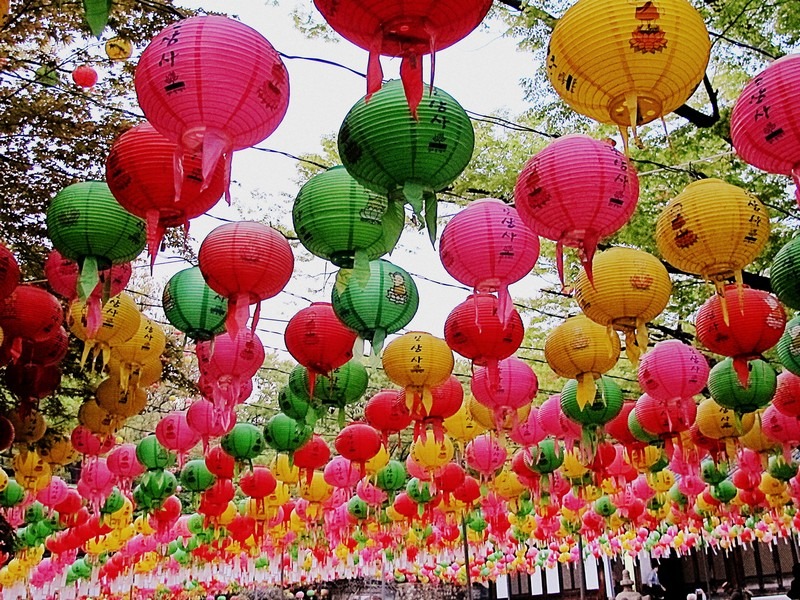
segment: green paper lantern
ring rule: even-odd
[[[787,482],[798,474],[798,463],[790,459],[788,462],[785,457],[781,455],[769,457],[767,472],[774,478],[783,482]]]
[[[187,523],[187,530],[194,535],[200,534],[204,529],[204,516],[198,513],[194,513],[188,518]]]
[[[13,479],[9,479],[8,483],[5,489],[0,492],[0,507],[9,508],[16,506],[22,502],[25,497],[26,492],[25,492],[24,488]]]
[[[618,385],[610,378],[602,375],[596,387],[595,397],[593,401],[586,404],[582,411],[577,401],[578,381],[574,379],[568,380],[561,391],[560,402],[562,410],[568,418],[586,428],[599,427],[610,421],[620,413],[624,402],[622,392]]]
[[[314,176],[307,181],[300,190],[295,200],[292,212],[294,227],[300,242],[311,253],[343,268],[366,267],[367,262],[391,252],[397,244],[405,222],[405,216],[402,203],[392,201],[367,189],[359,183],[341,166],[336,166]]]
[[[26,524],[34,524],[40,522],[44,517],[44,506],[40,502],[36,501],[27,507],[25,511],[24,518]]]
[[[214,475],[209,471],[204,459],[195,459],[187,462],[181,472],[180,479],[182,487],[190,491],[197,493],[204,491],[213,485],[216,479]]]
[[[719,502],[726,504],[731,502],[737,495],[738,491],[735,485],[732,481],[726,479],[715,485],[710,487],[709,492],[712,497]]]
[[[381,469],[377,472],[376,479],[376,486],[382,490],[388,492],[394,492],[403,488],[406,484],[407,473],[405,467],[402,462],[392,459]]]
[[[109,495],[100,510],[104,514],[112,514],[123,508],[125,501],[125,497],[118,488],[115,487]]]
[[[406,485],[406,492],[411,499],[416,503],[421,504],[429,502],[433,499],[434,495],[429,482],[422,481],[415,477],[409,480]]]
[[[800,376],[800,317],[795,317],[786,324],[785,330],[776,347],[778,357],[781,364],[788,370],[794,374]]]
[[[133,501],[138,508],[144,511],[150,511],[154,506],[154,500],[149,496],[148,492],[138,485],[133,488],[132,497]]]
[[[347,509],[348,513],[357,519],[360,520],[367,518],[369,510],[367,503],[358,496],[353,496],[347,503]]]
[[[708,380],[708,386],[710,394],[714,401],[721,406],[742,414],[753,412],[769,404],[773,397],[777,386],[777,375],[767,362],[760,359],[751,360],[747,362],[749,374],[747,382],[747,387],[743,386],[737,373],[732,358],[726,358],[711,369]]]
[[[375,192],[409,203],[420,221],[424,220],[432,241],[436,238],[436,192],[448,187],[463,171],[471,159],[474,147],[474,131],[468,115],[455,99],[441,89],[428,87],[418,110],[418,119],[413,118],[408,107],[401,80],[388,81],[366,101],[363,97],[346,115],[338,136],[339,155],[348,171],[357,181]]]
[[[151,498],[154,505],[160,505],[168,497],[172,495],[176,492],[178,483],[175,475],[168,471],[160,470],[152,470],[145,473],[142,477],[139,486],[145,494]]]
[[[264,439],[269,446],[279,452],[289,453],[293,452],[305,444],[311,437],[313,433],[313,428],[306,426],[304,422],[298,421],[283,413],[278,413],[269,419],[264,430]]]
[[[606,518],[612,516],[617,510],[617,508],[609,496],[604,495],[594,501],[593,507],[595,512],[601,516],[606,517]]]
[[[530,463],[525,462],[531,470],[542,475],[546,475],[552,473],[562,465],[564,456],[559,443],[551,438],[546,438],[531,448],[532,459]]]
[[[417,288],[411,276],[403,269],[385,260],[377,260],[369,263],[369,275],[365,280],[352,270],[341,270],[337,275],[335,284],[332,291],[331,302],[335,313],[345,326],[357,332],[361,338],[370,341],[374,354],[378,354],[387,335],[398,331],[407,325],[416,314],[419,304],[419,296]]]
[[[278,398],[278,404],[281,411],[288,416],[297,421],[307,422],[310,417],[314,421],[315,408],[313,402],[309,397],[307,393],[295,393],[291,387],[285,386],[279,391]],[[299,367],[305,372],[305,367]]]
[[[357,402],[365,394],[369,381],[369,376],[365,366],[359,360],[351,360],[331,372],[329,376],[317,375],[315,380],[313,400],[309,399],[312,404],[316,401],[323,404],[341,409],[350,404]],[[288,385],[291,393],[300,398],[307,399],[309,387],[307,368],[298,365],[290,374]]]
[[[104,181],[89,181],[70,185],[59,192],[49,205],[46,215],[47,232],[55,248],[66,258],[74,260],[81,266],[81,274],[78,281],[78,291],[80,299],[85,299],[99,282],[98,270],[108,268],[113,264],[129,263],[142,252],[146,243],[145,221],[124,210],[114,197]]]
[[[668,498],[675,504],[684,507],[688,504],[688,497],[680,491],[679,487],[679,483],[676,482],[670,489],[668,492]]]
[[[162,305],[168,321],[177,329],[196,341],[206,341],[225,331],[225,322],[228,309],[228,300],[215,292],[206,284],[199,267],[191,267],[175,274],[165,286],[162,297]]]
[[[713,460],[709,458],[701,461],[700,476],[704,482],[710,485],[717,485],[728,477],[728,466],[724,463],[720,463],[718,464]]]
[[[140,440],[136,447],[136,456],[141,465],[150,470],[159,470],[167,468],[175,464],[176,456],[161,445],[158,441],[155,435],[151,434]]]
[[[794,309],[800,309],[800,236],[797,236],[781,248],[774,257],[770,270],[770,281],[772,290],[782,303]]]
[[[660,442],[660,437],[645,430],[641,425],[636,415],[636,411],[632,410],[628,416],[628,428],[632,436],[641,442],[648,444],[654,444]]]
[[[249,423],[237,423],[230,432],[221,438],[221,448],[228,454],[237,460],[251,460],[261,454],[266,449],[266,444],[261,431],[258,427]]]

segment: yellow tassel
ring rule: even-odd
[[[649,343],[649,336],[647,327],[643,319],[637,317],[636,326],[636,341],[639,348],[639,354],[641,355],[647,352],[647,350]]]
[[[584,410],[585,406],[590,403],[593,402],[597,391],[593,373],[583,373],[578,375],[577,380],[578,382],[576,398],[580,411]]]
[[[625,349],[626,355],[631,363],[632,366],[637,367],[639,359],[640,351],[636,339],[636,331],[631,329],[625,329]]]
[[[430,414],[431,409],[433,404],[433,399],[432,394],[429,387],[425,386],[422,391],[422,403],[425,409],[426,414]]]

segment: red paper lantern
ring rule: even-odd
[[[410,425],[413,419],[406,403],[404,390],[394,390],[384,389],[373,395],[367,402],[364,409],[364,417],[368,424],[382,433],[384,446],[388,447],[388,434],[398,433]]]
[[[71,301],[77,298],[77,284],[80,271],[77,262],[62,256],[56,249],[50,251],[44,265],[45,276],[52,290],[58,295]],[[113,264],[109,269],[101,269],[98,274],[100,281],[91,294],[89,299],[101,299],[105,290],[108,297],[113,297],[124,291],[132,275],[132,268],[130,263]],[[110,282],[106,281],[110,277]]]
[[[219,445],[208,450],[205,454],[205,463],[209,471],[221,480],[228,480],[234,477],[235,459],[224,451]]]
[[[16,361],[20,365],[45,367],[59,364],[67,354],[69,345],[69,337],[64,327],[59,327],[56,334],[51,338],[40,341],[23,339],[19,355]],[[6,364],[12,360],[11,352],[11,344],[13,340],[9,340],[0,347],[0,365]]]
[[[239,485],[243,493],[255,499],[260,500],[273,493],[277,486],[277,480],[270,470],[266,466],[260,465],[255,465],[252,470],[247,472],[242,475],[239,481]]]
[[[313,434],[310,440],[294,452],[293,457],[294,465],[298,468],[306,472],[307,480],[307,484],[310,484],[313,477],[314,470],[322,468],[330,460],[331,454],[330,450],[327,444],[321,436],[317,434]]]
[[[361,476],[365,474],[365,463],[378,454],[382,445],[380,436],[376,430],[367,423],[355,422],[348,425],[340,431],[335,440],[334,444],[336,451],[347,459],[361,466]]]
[[[294,359],[309,371],[309,387],[312,389],[317,375],[328,375],[335,369],[344,365],[353,357],[353,349],[357,336],[356,332],[348,329],[338,319],[330,303],[315,302],[308,307],[300,310],[290,319],[286,327],[284,337],[287,349]],[[313,395],[313,389],[308,392]]]
[[[14,426],[8,418],[4,416],[0,416],[0,452],[7,450],[12,446],[15,436]]]
[[[724,298],[715,295],[708,299],[699,309],[695,322],[698,340],[711,351],[726,356],[733,357],[733,364],[742,385],[746,388],[749,377],[747,361],[762,357],[762,353],[771,348],[777,343],[784,331],[786,323],[786,316],[782,305],[775,296],[767,292],[744,287],[740,289],[734,285],[725,286]]]
[[[455,376],[451,375],[444,383],[431,388],[432,403],[428,409],[423,403],[415,403],[410,413],[411,419],[415,421],[414,440],[425,436],[426,426],[430,425],[434,433],[435,439],[441,443],[444,435],[443,421],[457,413],[463,404],[464,392],[461,383]],[[400,398],[405,399],[405,394],[401,393]]]
[[[71,76],[75,84],[83,88],[91,88],[98,82],[98,75],[95,69],[88,65],[80,65],[73,70]]]
[[[222,225],[213,230],[202,243],[198,255],[199,266],[204,278],[211,289],[228,299],[228,315],[226,326],[228,332],[233,336],[245,325],[249,314],[249,305],[277,295],[285,286],[291,277],[294,265],[293,253],[285,237],[273,228],[254,221],[244,221]],[[254,330],[260,314],[260,306],[256,307],[252,326]]]
[[[21,285],[16,287],[10,296],[0,302],[0,327],[3,331],[4,337],[10,339],[10,353],[15,360],[21,355],[23,340],[38,341],[48,340],[58,334],[59,327],[63,324],[63,311],[60,303],[55,297],[46,291],[31,285]]]
[[[400,72],[409,106],[414,116],[423,93],[422,55],[432,54],[431,85],[434,78],[433,58],[436,51],[446,48],[462,39],[480,24],[491,6],[491,0],[440,0],[436,2],[421,0],[388,1],[382,0],[315,0],[315,5],[332,28],[348,40],[369,52],[367,76],[367,95],[371,94],[380,89],[383,76],[380,61],[380,55],[402,58]]]
[[[628,426],[628,419],[630,412],[634,410],[636,406],[636,402],[632,400],[626,400],[619,414],[613,419],[604,425],[604,431],[609,435],[627,448],[640,447],[643,443],[632,434]]]
[[[687,430],[694,424],[697,412],[697,405],[692,397],[684,398],[672,398],[668,400],[660,400],[652,397],[647,394],[643,394],[636,403],[635,412],[637,421],[645,431],[663,438],[668,438]]]
[[[777,388],[772,403],[776,410],[789,417],[800,418],[800,377],[786,369],[778,375],[777,382]]]
[[[141,56],[136,69],[135,84],[138,102],[149,122],[162,134],[179,145],[176,154],[175,169],[179,174],[184,154],[199,151],[202,155],[202,176],[205,187],[221,158],[225,164],[225,188],[228,188],[232,151],[254,146],[270,135],[284,118],[289,99],[288,74],[277,52],[261,34],[241,22],[223,16],[209,15],[188,18],[172,23],[154,37]]]
[[[20,280],[20,270],[17,262],[14,256],[8,248],[0,243],[0,300],[8,297],[18,285]]]
[[[220,199],[225,189],[224,164],[219,163],[208,179],[203,179],[200,153],[187,154],[182,157],[181,179],[176,182],[172,166],[178,145],[163,136],[150,124],[145,122],[130,129],[118,137],[113,143],[106,162],[106,181],[113,195],[123,208],[146,221],[148,249],[152,267],[167,227],[183,227],[188,230],[189,220],[205,213]]]
[[[637,205],[639,193],[638,177],[629,159],[608,143],[592,139],[584,135],[568,135],[557,139],[529,160],[518,177],[514,190],[515,204],[520,216],[533,232],[557,243],[556,256],[560,280],[564,281],[562,247],[578,247],[579,257],[591,282],[592,278],[591,263],[599,240],[616,232],[629,220]]]

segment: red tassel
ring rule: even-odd
[[[749,386],[749,365],[746,357],[738,356],[733,358],[733,367],[738,377],[740,383],[746,390]]]
[[[599,237],[595,232],[586,232],[582,244],[579,248],[580,259],[590,283],[594,288],[592,264],[594,255],[595,254]]]
[[[556,256],[557,270],[562,288],[565,287],[564,267],[563,246],[563,240],[558,240],[556,244]]]
[[[161,224],[159,211],[155,209],[149,209],[146,214],[146,235],[148,251],[148,255],[150,258],[150,272],[152,276],[155,261],[165,232],[165,227]]]
[[[228,299],[228,311],[226,319],[226,329],[231,338],[236,338],[240,329],[247,326],[247,321],[249,317],[249,296],[246,294],[238,294]]]
[[[383,75],[380,59],[381,48],[382,44],[382,35],[377,35],[369,52],[367,75],[367,93],[365,98],[365,102],[369,101],[370,97],[376,92],[380,90],[382,85]]]
[[[423,74],[422,70],[421,57],[414,53],[410,53],[402,58],[400,70],[400,74],[409,108],[412,116],[415,120],[419,120],[417,110],[423,95]]]

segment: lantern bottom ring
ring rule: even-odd
[[[634,107],[637,125],[642,125],[652,121],[662,114],[662,104],[658,99],[640,95],[634,92],[634,96],[636,99],[636,107]],[[609,104],[609,115],[612,121],[619,126],[624,127],[631,127],[631,121],[630,108],[625,95],[614,98]]]

